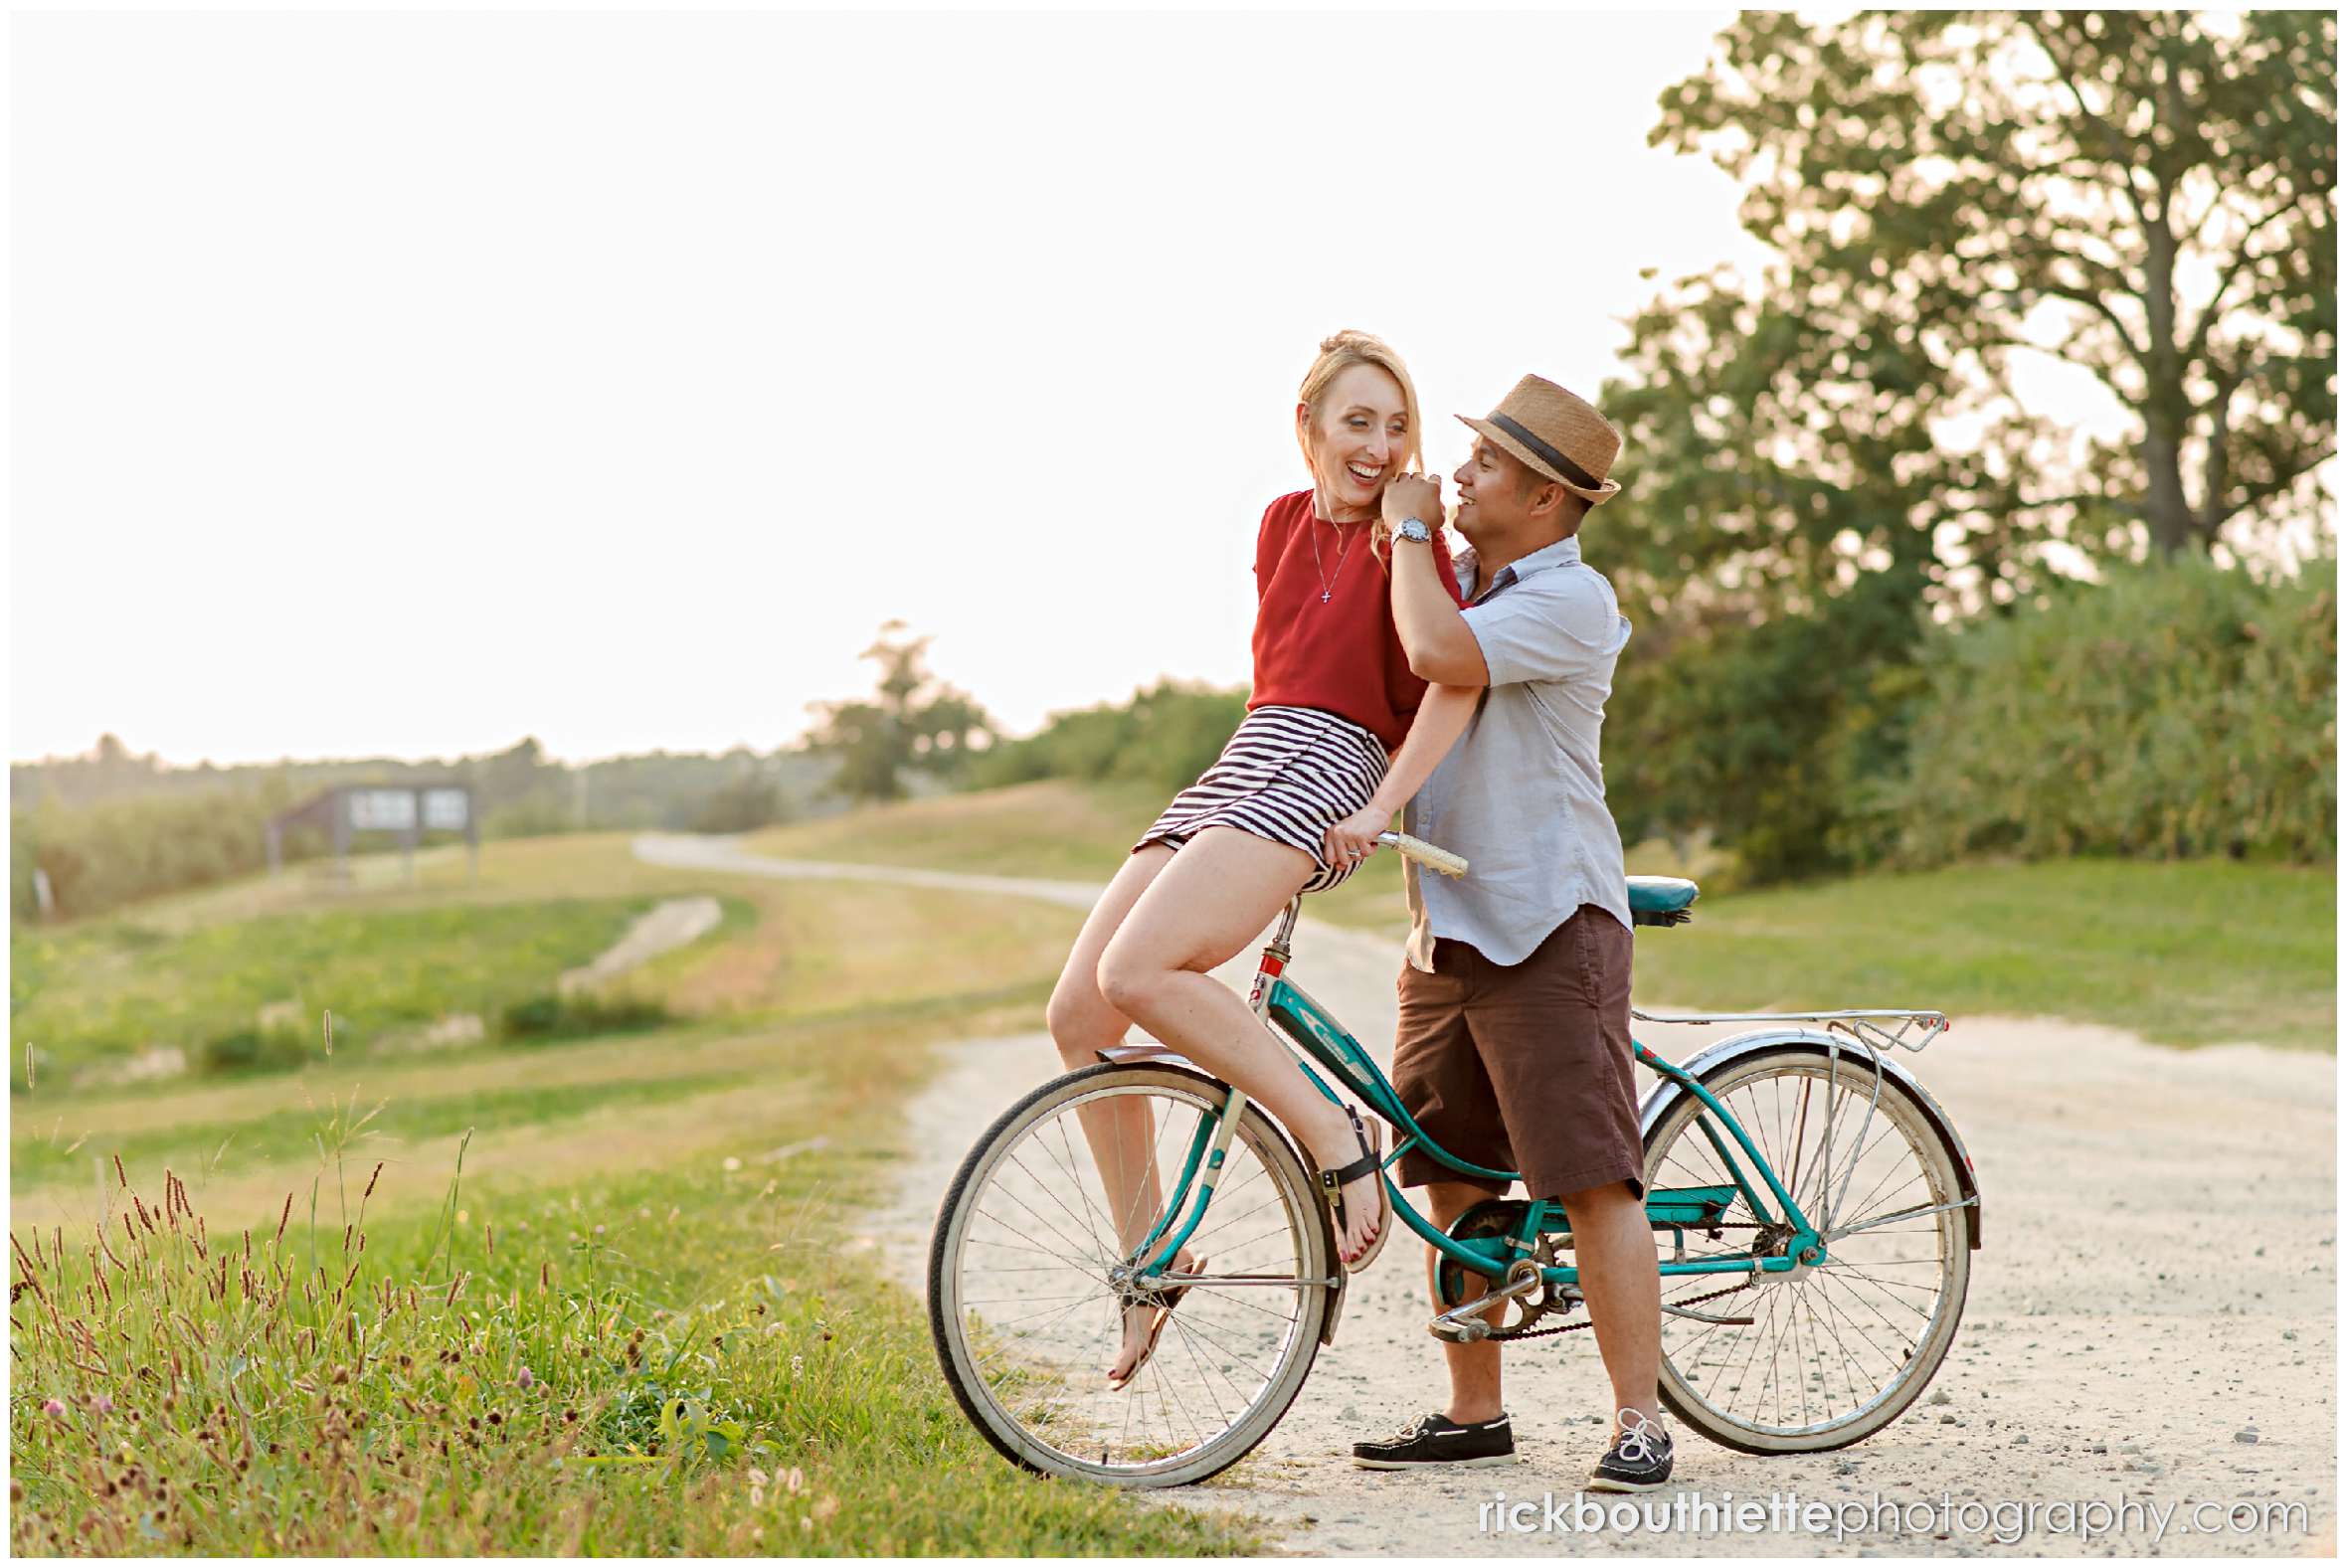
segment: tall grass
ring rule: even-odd
[[[1093,1488],[1034,1484],[984,1451],[938,1380],[914,1307],[834,1243],[818,1176],[746,1173],[738,1161],[518,1201],[467,1194],[458,1168],[437,1213],[369,1229],[382,1164],[348,1182],[332,1156],[261,1226],[211,1228],[171,1171],[150,1202],[118,1163],[102,1220],[12,1235],[11,1546],[20,1553],[274,1555],[1101,1553],[1185,1555],[1251,1545],[1238,1529]]]

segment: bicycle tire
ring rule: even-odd
[[[974,1145],[949,1186],[933,1233],[928,1275],[929,1318],[940,1367],[959,1405],[991,1447],[1013,1463],[1038,1474],[1144,1488],[1187,1484],[1217,1474],[1250,1453],[1284,1416],[1310,1374],[1334,1292],[1305,1284],[1295,1288],[1295,1314],[1278,1348],[1277,1364],[1241,1410],[1201,1442],[1169,1457],[1113,1462],[1105,1451],[1090,1461],[1039,1434],[1006,1401],[982,1368],[1003,1349],[983,1350],[973,1340],[972,1309],[965,1306],[964,1261],[982,1233],[986,1195],[998,1188],[993,1177],[1035,1130],[1057,1123],[1070,1109],[1112,1096],[1143,1095],[1200,1112],[1223,1105],[1228,1087],[1201,1073],[1165,1064],[1092,1066],[1043,1085],[1005,1112]],[[1271,1202],[1282,1210],[1303,1280],[1334,1278],[1336,1264],[1320,1201],[1292,1144],[1271,1121],[1249,1102],[1232,1148],[1250,1153],[1276,1192]],[[1204,1238],[1218,1211],[1211,1207],[1199,1237]],[[1173,1334],[1187,1332],[1177,1311]]]
[[[1845,1192],[1860,1177],[1861,1161],[1895,1132],[1900,1147],[1865,1178],[1877,1187],[1896,1179],[1920,1190],[1891,1189],[1893,1225],[1875,1226],[1827,1243],[1825,1263],[1790,1277],[1755,1276],[1756,1301],[1739,1294],[1706,1307],[1719,1316],[1742,1305],[1760,1331],[1732,1377],[1741,1340],[1666,1313],[1660,1386],[1661,1400],[1683,1424],[1729,1448],[1752,1454],[1817,1453],[1848,1447],[1888,1427],[1919,1399],[1951,1346],[1969,1288],[1970,1253],[1964,1212],[1951,1206],[1909,1222],[1898,1218],[1908,1206],[1953,1205],[1964,1197],[1955,1157],[1922,1105],[1896,1080],[1884,1074],[1873,1118],[1885,1131],[1858,1122],[1865,1144],[1850,1156],[1851,1175],[1839,1178]],[[1726,1064],[1705,1079],[1705,1087],[1732,1112],[1799,1199],[1809,1174],[1789,1175],[1769,1139],[1791,1128],[1790,1145],[1801,1145],[1808,1123],[1785,1104],[1784,1090],[1809,1089],[1808,1111],[1832,1064],[1821,1046],[1790,1045]],[[1723,1168],[1696,1127],[1703,1102],[1686,1093],[1657,1122],[1647,1139],[1646,1178],[1649,1188],[1723,1180]],[[1864,1058],[1845,1051],[1837,1064],[1842,1109],[1857,1123],[1877,1083]],[[1759,1420],[1759,1395],[1772,1393],[1775,1412],[1784,1415],[1783,1340],[1789,1333],[1800,1378],[1791,1391],[1803,1420]],[[1748,1416],[1721,1402],[1721,1381],[1732,1399],[1752,1376],[1767,1329],[1758,1314],[1779,1331]],[[1820,1406],[1834,1394],[1830,1369],[1838,1365],[1851,1408],[1826,1420],[1808,1420],[1813,1382]],[[1665,1276],[1665,1298],[1718,1290],[1717,1275]],[[1722,1238],[1755,1237],[1748,1209],[1737,1199]],[[1879,1339],[1896,1337],[1910,1311],[1923,1318],[1912,1338],[1895,1357]],[[1856,1366],[1870,1361],[1888,1370],[1865,1373],[1876,1385],[1861,1397]],[[1877,1254],[1895,1237],[1918,1257],[1884,1259]],[[1835,1225],[1868,1218],[1846,1199]],[[1826,1185],[1834,1184],[1843,1161],[1839,1153],[1823,1168]],[[1849,1311],[1832,1297],[1843,1288],[1865,1311]],[[1715,1255],[1737,1255],[1731,1240]],[[1810,1349],[1801,1349],[1804,1320]],[[1761,1107],[1763,1089],[1775,1104]]]

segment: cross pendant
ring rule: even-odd
[[[1331,602],[1331,595],[1329,591],[1324,590],[1323,594],[1320,596],[1321,602],[1325,604]]]

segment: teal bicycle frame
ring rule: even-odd
[[[1284,977],[1301,899],[1290,904],[1275,937],[1262,953],[1249,1003],[1257,1016],[1286,1036],[1302,1054],[1297,1066],[1325,1097],[1340,1102],[1332,1077],[1400,1134],[1380,1173],[1395,1214],[1414,1232],[1454,1264],[1496,1281],[1519,1259],[1532,1258],[1539,1235],[1569,1229],[1553,1198],[1528,1204],[1524,1221],[1513,1234],[1462,1241],[1446,1235],[1412,1208],[1390,1174],[1393,1164],[1414,1147],[1461,1176],[1512,1183],[1519,1174],[1475,1165],[1450,1153],[1416,1124],[1390,1083],[1356,1039],[1306,992]],[[1697,1079],[1633,1041],[1635,1060],[1700,1100],[1707,1113],[1698,1123],[1731,1178],[1726,1184],[1648,1190],[1644,1202],[1652,1229],[1673,1235],[1677,1258],[1659,1263],[1661,1275],[1786,1273],[1826,1258],[1821,1236],[1733,1116]],[[1149,1261],[1134,1275],[1137,1284],[1161,1274],[1203,1221],[1247,1099],[1231,1087],[1221,1108],[1200,1119],[1166,1206],[1137,1254]],[[1781,1250],[1765,1258],[1686,1260],[1684,1232],[1716,1224],[1739,1195],[1761,1225],[1783,1225],[1789,1233]],[[1564,1264],[1539,1270],[1546,1284],[1577,1288],[1578,1268]]]

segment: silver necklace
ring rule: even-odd
[[[1312,519],[1311,536],[1317,573],[1324,587],[1319,599],[1324,604],[1330,603],[1332,598],[1332,584],[1322,565],[1321,553],[1318,548],[1317,524],[1320,519],[1316,516]],[[1351,537],[1345,537],[1339,553],[1338,573],[1341,577],[1344,562],[1352,541]],[[1331,527],[1341,529],[1332,517]]]

